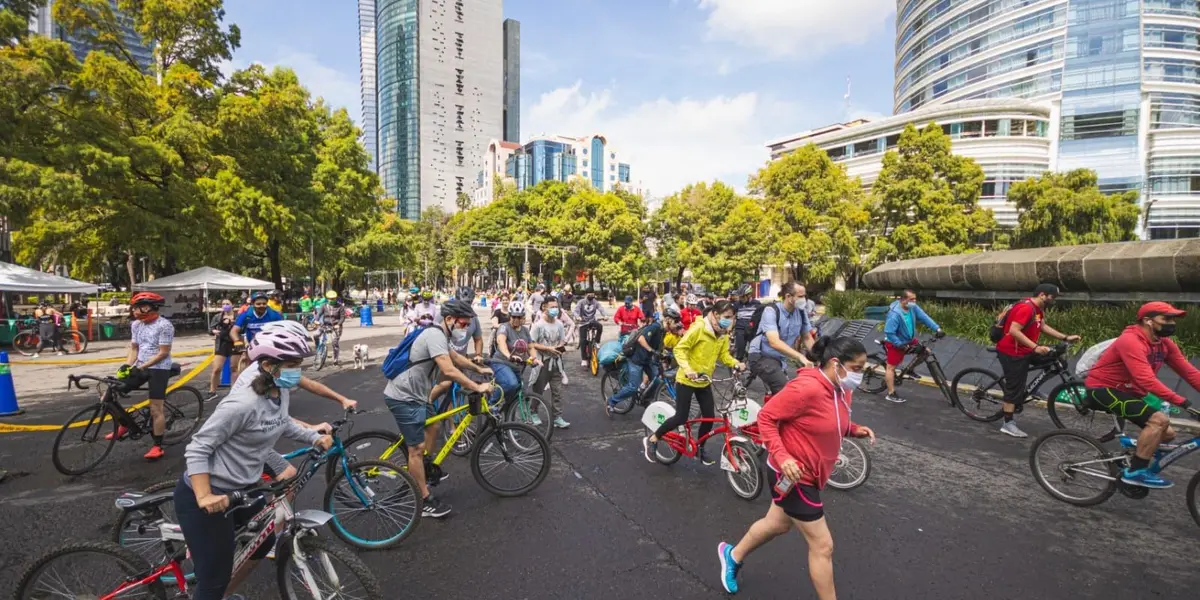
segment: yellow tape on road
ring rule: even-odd
[[[11,360],[9,364],[16,365],[78,365],[101,364],[110,364],[122,363],[126,361],[127,357],[118,357],[116,358],[77,360]],[[172,357],[192,357],[212,354],[212,350],[207,349],[180,352],[171,354]]]
[[[21,432],[54,431],[62,429],[64,425],[42,424],[17,424],[0,422],[0,433]],[[167,388],[168,393],[186,384],[204,370],[211,365],[214,357],[211,355],[194,367]],[[145,400],[126,409],[128,413],[141,409],[149,404],[149,400]],[[91,421],[78,421],[66,425],[70,428],[76,428],[86,426]],[[112,418],[106,414],[104,421]]]

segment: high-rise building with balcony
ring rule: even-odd
[[[598,191],[607,192],[619,189],[639,195],[645,194],[641,184],[633,180],[631,167],[602,134],[579,137],[557,136],[538,136],[522,146],[510,142],[494,140],[489,144],[482,160],[485,166],[476,176],[472,200],[475,205],[487,204],[493,196],[495,178],[510,182],[520,191],[546,181],[585,181]]]
[[[29,28],[32,33],[65,41],[70,45],[77,59],[82,62],[93,48],[88,41],[72,35],[54,22],[52,11],[53,0],[48,0],[40,6],[30,20]],[[149,72],[154,64],[154,52],[151,44],[143,40],[136,30],[133,17],[120,10],[116,0],[109,0],[122,34],[124,44],[130,55],[143,72]]]
[[[438,205],[449,211],[455,210],[457,195],[472,191],[472,184],[483,167],[483,158],[489,141],[503,136],[503,45],[502,0],[376,0],[376,67],[378,131],[378,171],[384,191],[397,202],[397,211],[403,218],[416,219],[424,208]]]
[[[376,94],[376,31],[375,22],[376,0],[359,0],[358,9],[360,64],[361,126],[364,146],[370,158],[370,169],[375,172],[377,163],[377,117]]]

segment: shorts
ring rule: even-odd
[[[908,352],[906,347],[899,347],[885,341],[884,343],[884,347],[887,353],[886,360],[887,365],[895,367],[900,365]]]
[[[813,486],[797,484],[784,496],[778,496],[774,488],[781,476],[775,469],[770,460],[767,459],[768,489],[772,495],[772,502],[781,508],[791,518],[804,522],[813,522],[824,518],[823,503],[820,497],[820,490]]]
[[[214,346],[214,355],[228,358],[232,356],[234,352],[232,340],[219,338],[216,338]]]
[[[1157,412],[1155,408],[1146,403],[1144,397],[1130,391],[1113,388],[1088,388],[1086,399],[1093,409],[1103,411],[1144,428],[1152,415]]]
[[[781,361],[772,357],[752,352],[749,356],[748,364],[750,372],[764,382],[769,394],[773,395],[778,393],[789,383],[789,378],[784,369]]]
[[[411,447],[424,443],[425,439],[425,422],[430,414],[434,413],[436,409],[421,400],[417,402],[396,400],[391,398],[385,398],[385,402],[392,413],[400,433],[407,445]]]
[[[145,369],[140,371],[141,375],[137,376],[131,375],[125,379],[126,389],[132,391],[140,388],[145,384],[148,389],[148,398],[155,400],[165,400],[167,395],[167,390],[172,374],[171,369]]]

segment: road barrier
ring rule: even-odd
[[[20,424],[0,422],[0,433],[48,431],[56,431],[62,428],[63,424]],[[167,388],[168,393],[186,384],[211,365],[213,358],[210,350],[210,355],[194,367]],[[129,412],[133,412],[149,405],[149,400],[145,400],[125,409]],[[82,427],[88,424],[88,421],[79,421],[68,424],[68,427],[75,428]],[[2,365],[8,353],[0,352],[0,365]],[[3,375],[0,375],[0,397],[3,393]],[[11,373],[7,378],[11,387]],[[15,404],[15,392],[14,394],[14,406]]]

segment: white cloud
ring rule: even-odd
[[[571,86],[559,88],[543,94],[529,110],[522,127],[531,134],[580,136],[596,133],[604,134],[612,145],[631,164],[633,178],[642,182],[654,197],[669,195],[689,183],[718,179],[740,189],[744,188],[749,174],[762,166],[768,157],[764,142],[772,135],[768,130],[774,117],[782,116],[785,107],[764,101],[754,92],[703,99],[670,99],[665,97],[628,107],[618,104],[613,89],[585,92],[581,80]]]
[[[896,0],[697,0],[701,10],[708,11],[707,34],[710,39],[734,42],[740,45],[765,51],[772,57],[814,57],[842,45],[860,44],[872,36],[877,35],[887,19],[895,10]]]
[[[301,84],[309,90],[313,98],[323,97],[332,110],[344,107],[357,125],[362,126],[360,84],[357,72],[349,74],[338,70],[324,64],[313,54],[296,51],[287,47],[279,47],[270,58],[256,58],[245,60],[238,60],[231,64],[223,64],[220,69],[227,77],[236,69],[241,69],[255,63],[264,65],[268,70],[277,66],[290,68],[295,72]]]

